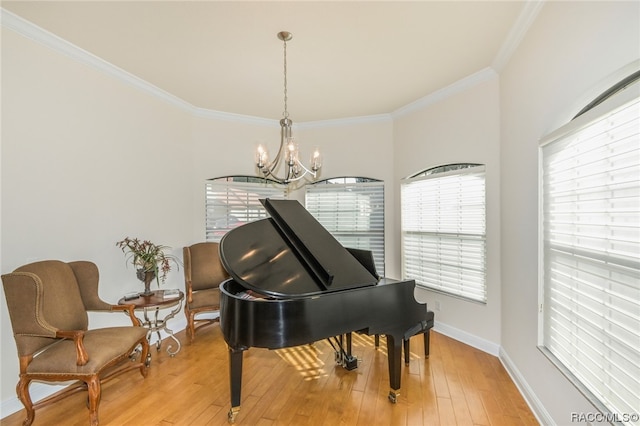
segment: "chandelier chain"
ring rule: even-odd
[[[283,70],[284,78],[284,105],[283,118],[279,121],[281,129],[280,132],[280,145],[277,153],[274,158],[270,161],[266,149],[261,145],[258,146],[256,158],[256,166],[262,172],[264,176],[273,179],[281,184],[289,184],[295,182],[301,181],[305,176],[310,175],[314,178],[318,175],[319,171],[322,166],[322,161],[318,149],[312,155],[310,167],[307,167],[300,162],[298,148],[292,136],[292,128],[293,122],[289,118],[288,108],[287,75],[287,41],[292,39],[292,34],[286,31],[277,33],[277,37],[284,42],[284,62]],[[284,170],[284,178],[277,177],[275,172],[281,163]]]
[[[285,39],[284,42],[284,108],[283,117],[287,119],[289,115],[287,107],[287,100],[288,102],[287,93],[287,43]]]

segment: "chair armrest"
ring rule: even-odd
[[[192,283],[189,279],[185,284],[186,292],[186,302],[187,304],[191,304],[193,301],[193,294]]]
[[[56,337],[61,338],[69,339],[73,340],[76,348],[76,352],[77,356],[76,365],[81,366],[86,365],[89,360],[89,357],[83,343],[84,331],[80,330],[56,330]]]
[[[127,312],[134,326],[140,326],[142,325],[139,319],[135,316],[134,312],[135,308],[135,305],[131,304],[127,304],[123,305],[111,305],[111,311],[122,311]]]

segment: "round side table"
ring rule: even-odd
[[[165,290],[155,290],[149,296],[140,295],[136,298],[130,299],[121,298],[118,302],[119,305],[133,304],[136,311],[142,311],[143,319],[136,316],[141,322],[143,327],[148,328],[147,337],[149,341],[154,332],[157,333],[158,340],[156,344],[157,351],[160,351],[162,340],[160,331],[163,330],[176,342],[177,348],[172,351],[173,345],[167,346],[167,353],[172,357],[176,355],[181,349],[180,341],[175,337],[173,331],[167,327],[167,321],[175,316],[181,310],[184,294],[181,290],[176,297],[169,297],[165,298]],[[162,309],[172,309],[163,317],[159,316]],[[146,365],[150,365],[150,361],[151,354],[149,353]]]

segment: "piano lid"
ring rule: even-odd
[[[375,285],[378,279],[345,248],[296,200],[276,200],[266,199],[260,200],[271,217],[248,223],[232,230],[225,234],[220,242],[220,255],[224,267],[235,280],[246,288],[253,290],[259,293],[280,298],[298,297]]]

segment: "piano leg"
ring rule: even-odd
[[[403,340],[401,336],[397,338],[392,335],[388,334],[386,335],[387,345],[387,350],[389,374],[390,386],[390,390],[388,398],[392,403],[396,403],[397,399],[400,394],[401,376],[401,362],[402,356]]]
[[[345,335],[346,341],[346,357],[344,367],[349,371],[357,368],[358,364],[358,359],[352,355],[352,333],[350,332]]]
[[[243,353],[245,349],[236,349],[229,347],[230,365],[230,381],[231,403],[231,408],[228,414],[228,423],[234,423],[240,409],[242,375]]]
[[[410,363],[410,338],[405,338],[407,339],[403,339],[404,353],[404,357],[405,365],[407,365],[407,367]]]

